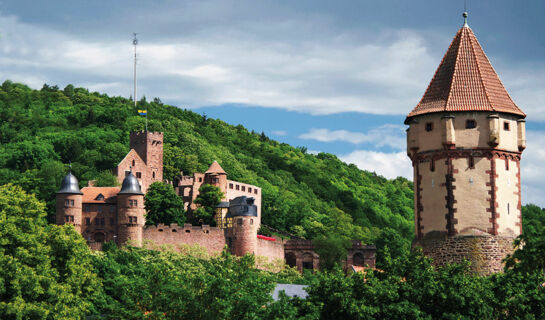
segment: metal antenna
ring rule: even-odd
[[[137,59],[136,48],[138,43],[137,34],[138,33],[133,33],[134,37],[133,39],[134,53],[134,97],[133,95],[134,104],[135,108],[137,105],[137,72],[136,68],[137,64]]]

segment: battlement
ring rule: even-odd
[[[144,131],[136,131],[130,132],[131,139],[134,135],[134,137],[138,137],[148,135],[152,136],[161,137],[161,139],[164,135],[164,133],[162,132],[156,132],[146,131],[142,130]]]
[[[225,237],[225,232],[223,229],[216,227],[211,227],[208,225],[198,226],[194,226],[190,224],[185,224],[181,226],[174,224],[167,225],[161,224],[153,226],[145,226],[143,232],[143,240],[149,240],[158,245],[168,244],[176,246],[182,244],[194,245],[197,244],[207,249],[208,252],[212,254],[222,251],[226,244]]]

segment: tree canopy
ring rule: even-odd
[[[159,182],[155,182],[150,185],[145,196],[146,222],[147,225],[155,225],[161,223],[168,225],[172,223],[176,223],[181,226],[184,224],[186,218],[185,216],[184,205],[182,200],[176,193],[172,186]]]

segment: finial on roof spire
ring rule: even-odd
[[[69,171],[71,174],[72,164],[71,166],[71,161],[69,161]]]
[[[464,27],[467,27],[468,26],[467,21],[468,16],[468,12],[464,11],[466,12],[463,12],[464,22]]]

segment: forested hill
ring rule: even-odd
[[[163,104],[157,97],[153,102],[139,101],[137,109],[130,99],[109,96],[70,85],[63,89],[46,85],[40,90],[34,90],[24,85],[5,81],[0,88],[0,185],[11,182],[19,185],[48,203],[49,211],[53,211],[54,195],[66,171],[68,162],[72,162],[72,170],[83,187],[91,178],[106,182],[110,174],[108,170],[113,169],[129,150],[129,131],[145,129],[145,119],[137,114],[138,109],[148,109],[149,131],[164,131],[164,147],[165,179],[171,179],[182,170],[186,174],[204,170],[216,159],[228,173],[228,178],[261,186],[263,197],[263,223],[302,237],[313,238],[320,236],[351,238],[372,242],[380,236],[382,231],[398,234],[408,241],[413,237],[412,183],[404,178],[389,180],[340,161],[335,155],[324,153],[316,155],[307,154],[304,148],[297,148],[270,139],[263,134],[250,132],[242,126],[232,126],[220,120],[212,119],[194,112]]]

